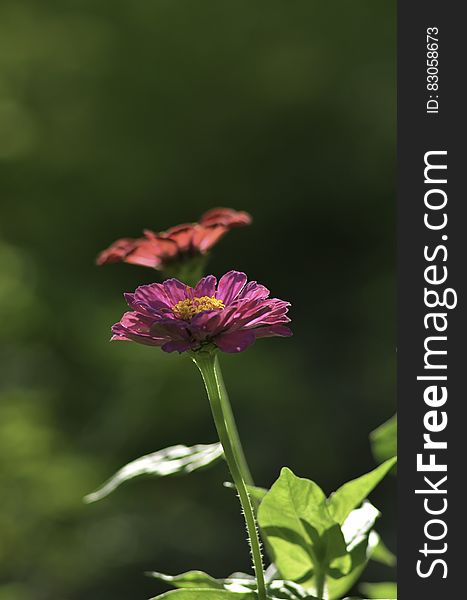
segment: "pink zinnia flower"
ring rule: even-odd
[[[96,261],[98,265],[116,262],[123,262],[151,267],[160,270],[164,269],[170,263],[206,254],[231,228],[249,225],[252,220],[248,213],[227,208],[215,208],[205,213],[197,223],[182,224],[171,228],[165,232],[155,233],[149,230],[144,230],[144,237],[135,239],[131,238],[119,239],[108,248],[99,254]]]
[[[212,344],[224,352],[241,352],[261,337],[282,336],[288,337],[293,333],[284,325],[290,321],[287,315],[289,303],[275,298],[269,298],[269,290],[255,281],[247,282],[246,274],[231,270],[218,281],[211,275],[202,278],[195,287],[188,286],[176,279],[170,279],[161,284],[155,283],[138,287],[134,293],[125,294],[125,298],[132,311],[124,314],[120,322],[112,326],[113,340],[129,340],[152,346],[160,346],[165,352],[197,350],[205,345]]]

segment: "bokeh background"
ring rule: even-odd
[[[224,464],[184,478],[132,481],[98,504],[86,506],[81,498],[129,460],[176,443],[208,443],[216,439],[199,374],[186,358],[131,344],[109,344],[109,328],[125,309],[122,292],[157,279],[157,272],[131,265],[94,266],[95,254],[119,236],[137,236],[145,226],[158,230],[198,218],[204,210],[218,205],[248,210],[256,219],[250,228],[231,232],[216,249],[209,266],[216,275],[236,267],[268,285],[276,295],[292,302],[294,338],[264,340],[240,356],[223,356],[224,372],[257,484],[271,485],[283,464],[316,481],[328,492],[374,466],[367,434],[395,411],[394,251],[395,77],[395,1],[243,0],[100,0],[3,0],[0,6],[0,317],[0,600],[129,600],[149,598],[165,588],[143,575],[148,569],[174,573],[196,567],[218,576],[250,568],[244,530],[235,496],[221,484],[228,477]],[[389,477],[371,497],[384,514],[378,528],[392,550],[395,542],[395,480]],[[395,575],[391,569],[372,565],[363,580],[391,580]]]

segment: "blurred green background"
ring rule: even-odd
[[[187,358],[132,344],[109,344],[109,329],[125,309],[122,292],[157,279],[157,272],[130,265],[93,266],[95,254],[119,236],[138,236],[145,226],[158,230],[198,218],[205,209],[221,205],[250,211],[255,219],[252,227],[231,232],[215,250],[209,269],[218,275],[232,268],[242,269],[292,304],[294,338],[264,340],[240,356],[223,356],[224,372],[257,484],[271,485],[283,465],[320,483],[327,492],[374,466],[367,434],[394,412],[395,380],[394,276],[395,56],[395,1],[258,0],[132,0],[3,0],[0,6],[0,309],[1,313],[0,408],[0,600],[128,600],[148,598],[165,588],[142,574],[148,569],[174,573],[196,567],[218,576],[250,568],[244,528],[235,496],[220,485],[228,476],[224,464],[182,479],[133,481],[97,505],[83,505],[82,498],[128,460],[175,443],[208,443],[216,439],[199,374]],[[395,480],[390,477],[372,497],[384,514],[378,528],[394,550]],[[372,565],[363,576],[368,581],[395,577],[390,569]]]

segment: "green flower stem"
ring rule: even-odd
[[[243,479],[247,486],[255,486],[254,481],[245,456],[241,442],[227,391],[225,386],[217,355],[215,358],[215,369],[220,391],[220,399],[225,421],[237,460]]]
[[[262,561],[260,541],[254,513],[246,482],[240,466],[240,456],[246,464],[239,440],[232,413],[223,381],[221,377],[218,359],[214,351],[199,351],[191,354],[202,375],[210,403],[215,424],[228,466],[238,493],[245,519],[257,585],[258,600],[267,600],[264,570]]]

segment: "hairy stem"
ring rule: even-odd
[[[244,462],[243,469],[245,468],[246,463],[238,435],[223,381],[220,374],[220,367],[216,354],[212,351],[199,351],[192,354],[193,359],[202,374],[219,438],[222,445],[227,463],[239,496],[245,519],[257,585],[258,600],[267,600],[265,580],[259,536],[252,504],[247,488],[246,477],[242,471],[241,463]]]

